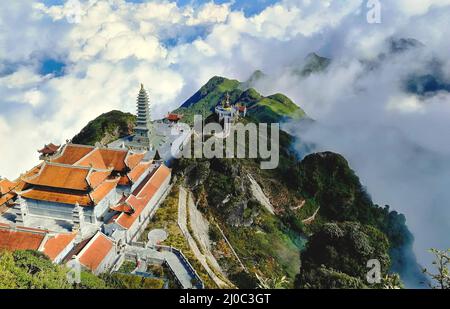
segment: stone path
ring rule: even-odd
[[[205,269],[210,277],[215,282],[218,287],[223,288],[229,288],[229,285],[219,278],[209,266],[206,257],[202,253],[198,247],[193,237],[190,233],[187,227],[187,207],[186,203],[187,199],[187,193],[185,189],[180,185],[179,199],[178,216],[178,224],[181,230],[188,242],[191,249],[196,257]]]

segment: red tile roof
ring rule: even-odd
[[[90,196],[92,200],[94,205],[96,205],[104,198],[114,189],[115,189],[119,181],[118,177],[117,179],[106,180],[100,185],[92,192],[91,191]]]
[[[148,179],[143,186],[139,186],[136,193],[135,192],[127,198],[127,202],[134,208],[135,212],[131,214],[122,213],[116,221],[118,224],[125,228],[130,228],[145,208],[151,199],[160,188],[164,181],[166,181],[169,176],[170,178],[171,170],[164,165],[160,165],[157,169]]]
[[[112,170],[91,170],[87,178],[88,182],[89,183],[91,188],[95,189],[96,188],[104,182],[111,174]]]
[[[79,257],[79,262],[86,267],[94,271],[97,269],[113,248],[113,242],[107,236],[100,232],[99,231],[83,249],[80,253],[78,257]]]
[[[76,167],[68,165],[62,165],[50,163],[44,163],[39,173],[34,176],[27,178],[22,178],[25,182],[29,184],[49,187],[58,188],[86,191],[89,189],[89,185],[86,179],[90,171],[90,168],[80,167]]]
[[[90,146],[79,145],[71,144],[67,144],[64,148],[60,155],[56,158],[51,161],[54,162],[64,164],[73,164],[80,160],[84,157],[94,149],[94,147]]]
[[[99,202],[119,184],[124,185],[131,185],[132,181],[125,173],[131,172],[131,177],[135,182],[144,171],[146,164],[140,165],[145,153],[136,154],[123,149],[96,148],[91,146],[66,144],[58,156],[41,164],[21,177],[16,190],[25,198],[68,204],[73,204],[77,203],[81,206],[90,206],[95,205]],[[118,179],[110,179],[116,174]]]
[[[104,161],[100,151],[99,149],[94,149],[85,156],[78,161],[73,164],[74,165],[78,166],[93,167],[97,169],[107,169],[107,167]]]
[[[35,229],[20,228],[14,229],[14,227],[4,224],[0,224],[0,249],[11,251],[18,250],[38,250],[44,240],[47,233],[46,231]]]
[[[246,106],[238,105],[240,106],[237,106],[238,111],[243,112],[246,110]]]
[[[130,170],[134,169],[143,159],[145,155],[145,153],[129,153],[125,161],[126,165],[128,166]]]
[[[125,172],[127,168],[127,166],[125,160],[127,156],[128,152],[128,150],[107,149],[103,148],[99,149],[105,164],[107,167],[111,167],[116,171],[121,172]]]
[[[25,198],[52,202],[65,204],[69,204],[73,205],[77,203],[81,206],[91,206],[94,204],[88,194],[75,194],[59,192],[47,191],[39,188],[34,189],[33,188],[20,192],[20,195]]]
[[[18,186],[18,183],[14,182],[12,182],[6,179],[2,179],[1,181],[0,179],[0,206],[12,200],[16,195],[14,191]]]
[[[129,180],[128,176],[122,176],[122,178],[121,176],[118,184],[123,186],[130,185],[130,178]]]
[[[11,201],[15,196],[16,195],[12,193],[9,193],[5,194],[1,196],[0,197],[0,206],[5,204]]]
[[[114,171],[125,172],[128,166],[131,169],[135,167],[143,158],[145,154],[141,153],[134,154],[125,149],[96,148],[92,146],[79,145],[71,144],[67,144],[59,156],[53,159],[52,162],[71,165],[92,166],[99,169],[103,169],[112,167]]]
[[[17,185],[17,183],[15,182],[10,181],[6,179],[1,179],[0,182],[0,195],[2,195],[11,192]]]
[[[183,118],[183,115],[176,114],[172,113],[169,113],[166,117],[167,120],[172,121],[178,121]]]
[[[65,234],[58,234],[50,237],[46,242],[43,247],[43,252],[53,261],[73,242],[77,234],[73,233],[67,234],[69,233]]]
[[[152,162],[141,162],[131,171],[128,174],[128,178],[134,183],[142,176],[147,169],[151,166]]]
[[[124,203],[120,203],[114,206],[111,206],[110,209],[114,211],[123,212],[128,213],[126,214],[131,214],[135,211],[133,207],[127,202],[122,202]]]

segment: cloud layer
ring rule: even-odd
[[[401,82],[410,75],[426,73],[430,62],[438,58],[445,78],[449,78],[450,66],[448,55],[450,44],[442,32],[450,28],[450,0],[414,0],[382,1],[382,24],[369,24],[366,19],[367,1],[361,0],[340,1],[282,0],[251,16],[233,8],[231,4],[178,5],[172,1],[159,0],[141,3],[132,3],[121,0],[103,0],[73,1],[57,6],[29,0],[0,3],[0,36],[0,141],[2,148],[0,159],[0,175],[14,178],[37,162],[37,148],[48,142],[62,143],[76,133],[90,120],[102,113],[114,109],[134,112],[135,97],[140,83],[144,83],[150,92],[154,117],[159,117],[180,104],[210,78],[216,74],[244,80],[256,69],[262,70],[270,76],[256,86],[265,93],[282,92],[293,98],[319,125],[300,133],[304,140],[318,144],[318,149],[339,151],[349,159],[376,202],[387,204],[405,213],[416,238],[416,251],[423,263],[430,261],[424,251],[429,247],[449,248],[450,196],[446,188],[450,183],[450,145],[446,139],[450,128],[450,98],[447,92],[424,98],[405,93]],[[291,72],[303,65],[305,56],[313,50],[334,60],[326,72],[302,79]],[[426,48],[413,50],[379,59],[379,55],[387,51],[386,41],[393,37],[413,37],[425,44]],[[64,72],[42,75],[42,66],[49,59],[60,64]],[[376,67],[369,71],[367,63],[375,63]]]

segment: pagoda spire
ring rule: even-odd
[[[230,101],[230,96],[228,92],[227,91],[225,98],[223,106],[225,108],[229,108],[231,106]]]
[[[150,129],[150,125],[151,119],[150,115],[149,100],[148,95],[145,89],[143,84],[141,84],[141,88],[138,95],[137,100],[137,127],[139,127],[145,129]]]

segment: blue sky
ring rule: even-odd
[[[232,10],[243,10],[246,16],[249,16],[257,14],[264,10],[266,7],[275,4],[281,0],[233,0]],[[211,1],[217,4],[220,4],[232,2],[231,0],[176,0],[177,4],[181,6],[193,4],[196,5],[200,5]],[[65,0],[43,0],[44,3],[48,5],[51,4],[61,4],[65,2]],[[126,0],[127,2],[131,2],[138,3],[152,1],[150,0]]]

